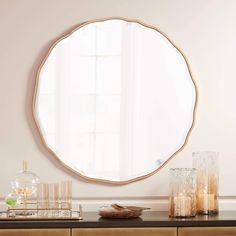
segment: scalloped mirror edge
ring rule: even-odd
[[[198,92],[196,84],[193,78],[192,73],[190,69],[189,64],[184,54],[181,49],[180,49],[170,40],[168,36],[157,28],[144,23],[138,20],[124,18],[118,17],[113,17],[109,18],[106,18],[93,20],[85,22],[80,24],[68,33],[56,40],[50,47],[47,53],[39,67],[37,71],[35,83],[32,107],[33,119],[35,123],[40,136],[40,138],[47,150],[54,158],[58,163],[79,177],[86,180],[91,181],[98,183],[102,183],[118,185],[122,185],[134,182],[140,180],[144,179],[153,175],[159,171],[174,157],[185,147],[188,141],[191,132],[194,126],[195,122],[196,111],[198,100]],[[156,31],[165,37],[169,42],[182,56],[185,62],[191,79],[195,90],[195,100],[192,117],[192,123],[188,132],[187,133],[185,140],[182,146],[175,152],[160,166],[155,170],[147,174],[123,181],[114,181],[96,178],[92,178],[84,175],[76,171],[69,166],[62,162],[55,152],[51,149],[44,139],[36,114],[36,100],[38,88],[40,73],[41,70],[48,58],[50,54],[56,45],[63,40],[67,38],[71,35],[76,31],[84,26],[92,23],[109,21],[107,20],[124,20],[124,21],[137,23],[145,27],[152,29]]]

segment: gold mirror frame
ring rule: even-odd
[[[68,170],[80,177],[86,180],[90,180],[99,183],[105,183],[110,184],[121,185],[131,183],[140,180],[144,179],[153,175],[159,171],[175,156],[185,147],[188,141],[191,132],[194,126],[195,122],[196,113],[196,109],[198,101],[198,92],[196,84],[193,78],[192,73],[190,69],[189,64],[183,52],[170,40],[168,36],[157,28],[144,23],[137,20],[133,20],[120,17],[98,19],[94,20],[85,22],[80,24],[71,31],[58,39],[52,45],[48,51],[44,59],[40,65],[37,71],[33,99],[33,107],[32,111],[34,120],[41,139],[44,145],[49,152],[58,162]],[[139,176],[129,180],[125,181],[114,181],[96,178],[89,177],[81,174],[70,167],[60,160],[60,159],[53,150],[49,147],[44,138],[35,112],[36,108],[36,100],[38,88],[40,73],[41,70],[48,58],[50,54],[56,45],[63,40],[71,36],[74,32],[87,25],[92,23],[109,21],[107,20],[123,20],[129,22],[137,23],[145,27],[152,29],[156,31],[166,38],[169,42],[182,56],[185,62],[191,79],[194,86],[195,92],[195,102],[192,117],[193,117],[191,126],[187,134],[184,142],[182,146],[172,155],[159,167],[155,170],[145,175]]]

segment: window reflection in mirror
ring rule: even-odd
[[[86,24],[55,44],[39,71],[34,107],[36,121],[42,136],[46,144],[64,164],[81,175],[90,178],[116,182],[127,181],[147,175],[160,167],[177,151],[184,145],[187,136],[192,125],[196,94],[195,87],[185,60],[181,53],[171,44],[169,40],[156,30],[135,22],[114,19],[105,21]]]

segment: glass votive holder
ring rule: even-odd
[[[72,181],[68,180],[66,181],[62,181],[61,184],[61,211],[62,215],[67,217],[71,215],[72,203]]]
[[[47,183],[41,183],[38,185],[37,198],[37,203],[38,215],[41,216],[46,216],[48,215],[49,205],[49,184]]]
[[[59,183],[50,183],[49,186],[49,205],[50,209],[58,210],[59,208]]]
[[[169,216],[172,217],[179,218],[183,218],[194,217],[196,214],[196,170],[193,168],[174,168],[169,170],[170,179],[170,183],[169,208]]]
[[[68,180],[66,181],[62,181],[61,184],[61,206],[62,214],[66,216],[70,214],[71,214],[72,204],[72,181]]]
[[[50,210],[49,212],[49,216],[54,217],[59,216],[59,211],[60,213],[59,208],[59,183],[49,183],[49,206]]]
[[[219,176],[218,159],[219,153],[215,152],[194,152],[193,155],[193,167],[196,168],[197,176],[197,213],[206,215],[217,214],[218,212],[218,194]]]

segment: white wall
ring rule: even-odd
[[[74,196],[90,210],[111,201],[126,202],[151,205],[155,209],[167,209],[168,181],[168,169],[172,167],[191,167],[191,152],[201,150],[211,150],[220,152],[220,183],[221,209],[236,209],[236,188],[232,183],[236,176],[236,93],[234,92],[236,85],[235,57],[236,53],[236,0],[230,0],[98,0],[0,0],[0,110],[0,156],[1,164],[0,187],[0,197],[3,198],[10,190],[10,181],[20,168],[23,159],[29,160],[30,168],[40,176],[42,181],[56,181],[66,179],[73,179]],[[171,39],[184,53],[188,59],[198,90],[199,99],[196,117],[196,122],[186,147],[158,173],[151,177],[128,185],[118,186],[92,183],[75,176],[59,165],[44,147],[40,139],[32,117],[32,98],[36,72],[43,58],[54,41],[81,23],[93,19],[116,16],[136,19],[153,26],[157,27],[168,35]]]

